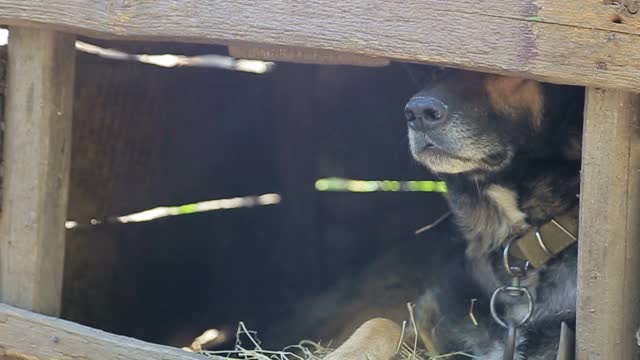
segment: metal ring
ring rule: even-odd
[[[503,251],[503,265],[506,271],[510,276],[515,277],[521,277],[525,275],[528,270],[529,266],[529,261],[525,261],[524,267],[511,267],[510,260],[510,250],[515,238],[512,238],[507,241]],[[514,274],[514,269],[521,270],[522,274]]]
[[[530,320],[533,314],[534,307],[533,300],[532,296],[528,288],[524,287],[519,287],[503,286],[496,289],[492,295],[490,302],[490,308],[491,314],[494,320],[501,326],[505,328],[509,328],[509,325],[502,320],[497,313],[495,306],[498,295],[504,292],[509,291],[518,291],[526,295],[528,303],[528,310],[524,317],[520,321],[515,324],[516,327],[520,327]]]
[[[541,235],[538,228],[538,230],[536,230],[535,235],[539,245],[547,255],[552,256],[553,256],[553,254],[546,246]]]

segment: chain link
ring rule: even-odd
[[[508,333],[507,340],[505,345],[504,360],[514,360],[516,355],[517,330],[528,322],[532,317],[534,310],[534,303],[532,295],[530,291],[527,287],[522,285],[522,279],[526,277],[529,267],[529,262],[525,261],[521,266],[512,266],[511,261],[510,250],[515,238],[511,238],[507,243],[503,252],[503,265],[506,272],[511,278],[511,284],[508,286],[502,286],[496,289],[491,296],[490,305],[491,314],[494,320],[501,326],[508,329]],[[526,314],[520,320],[516,321],[512,319],[503,320],[499,315],[496,309],[497,298],[504,293],[515,298],[525,296],[528,306]],[[538,230],[536,236],[539,242],[545,244]],[[508,314],[510,312],[504,311]]]
[[[509,321],[510,324],[514,324],[516,327],[520,327],[527,323],[530,319],[533,313],[533,298],[531,292],[525,287],[521,287],[503,286],[496,289],[493,294],[491,298],[490,305],[491,314],[495,321],[500,325],[505,328],[509,328],[509,325],[505,321],[501,319],[496,310],[496,302],[497,298],[501,293],[505,292],[512,296],[513,291],[521,294],[517,296],[527,295],[526,296],[528,304],[528,309],[526,314],[517,322]]]

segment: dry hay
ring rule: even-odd
[[[332,350],[328,347],[325,347],[318,343],[310,341],[303,341],[296,345],[290,346],[280,351],[274,351],[263,349],[254,331],[249,331],[246,327],[243,322],[240,322],[236,333],[236,343],[233,350],[203,351],[199,352],[215,360],[321,360]],[[243,346],[243,339],[248,340],[250,348]]]
[[[280,351],[275,351],[263,349],[256,335],[256,332],[248,330],[243,322],[240,322],[236,333],[236,343],[233,350],[208,351],[199,351],[214,360],[322,360],[334,350],[329,342],[326,346],[309,340],[304,340],[296,345],[289,346]],[[462,352],[457,352],[446,354],[432,356],[425,350],[418,346],[418,336],[412,336],[419,333],[415,321],[413,313],[413,304],[408,304],[410,318],[409,323],[410,328],[407,332],[407,321],[403,322],[401,339],[394,360],[442,360],[451,358],[455,356],[464,356],[473,359],[478,357]],[[248,342],[248,348],[243,343],[243,339]],[[409,337],[407,333],[411,334]]]

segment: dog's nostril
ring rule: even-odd
[[[448,107],[441,101],[435,98],[429,97],[413,97],[407,104],[405,108],[405,116],[412,126],[417,126],[423,128],[431,127],[437,125],[446,119]]]
[[[406,109],[405,110],[405,116],[406,120],[410,122],[416,120],[416,117],[412,110]]]
[[[429,109],[425,109],[424,113],[424,117],[428,120],[432,120],[436,121],[441,119],[442,117],[442,112],[439,110],[431,108],[427,108]]]

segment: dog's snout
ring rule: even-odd
[[[425,130],[436,126],[446,121],[448,109],[447,105],[438,99],[431,97],[414,97],[405,105],[405,116],[409,124],[409,126],[416,130]]]

